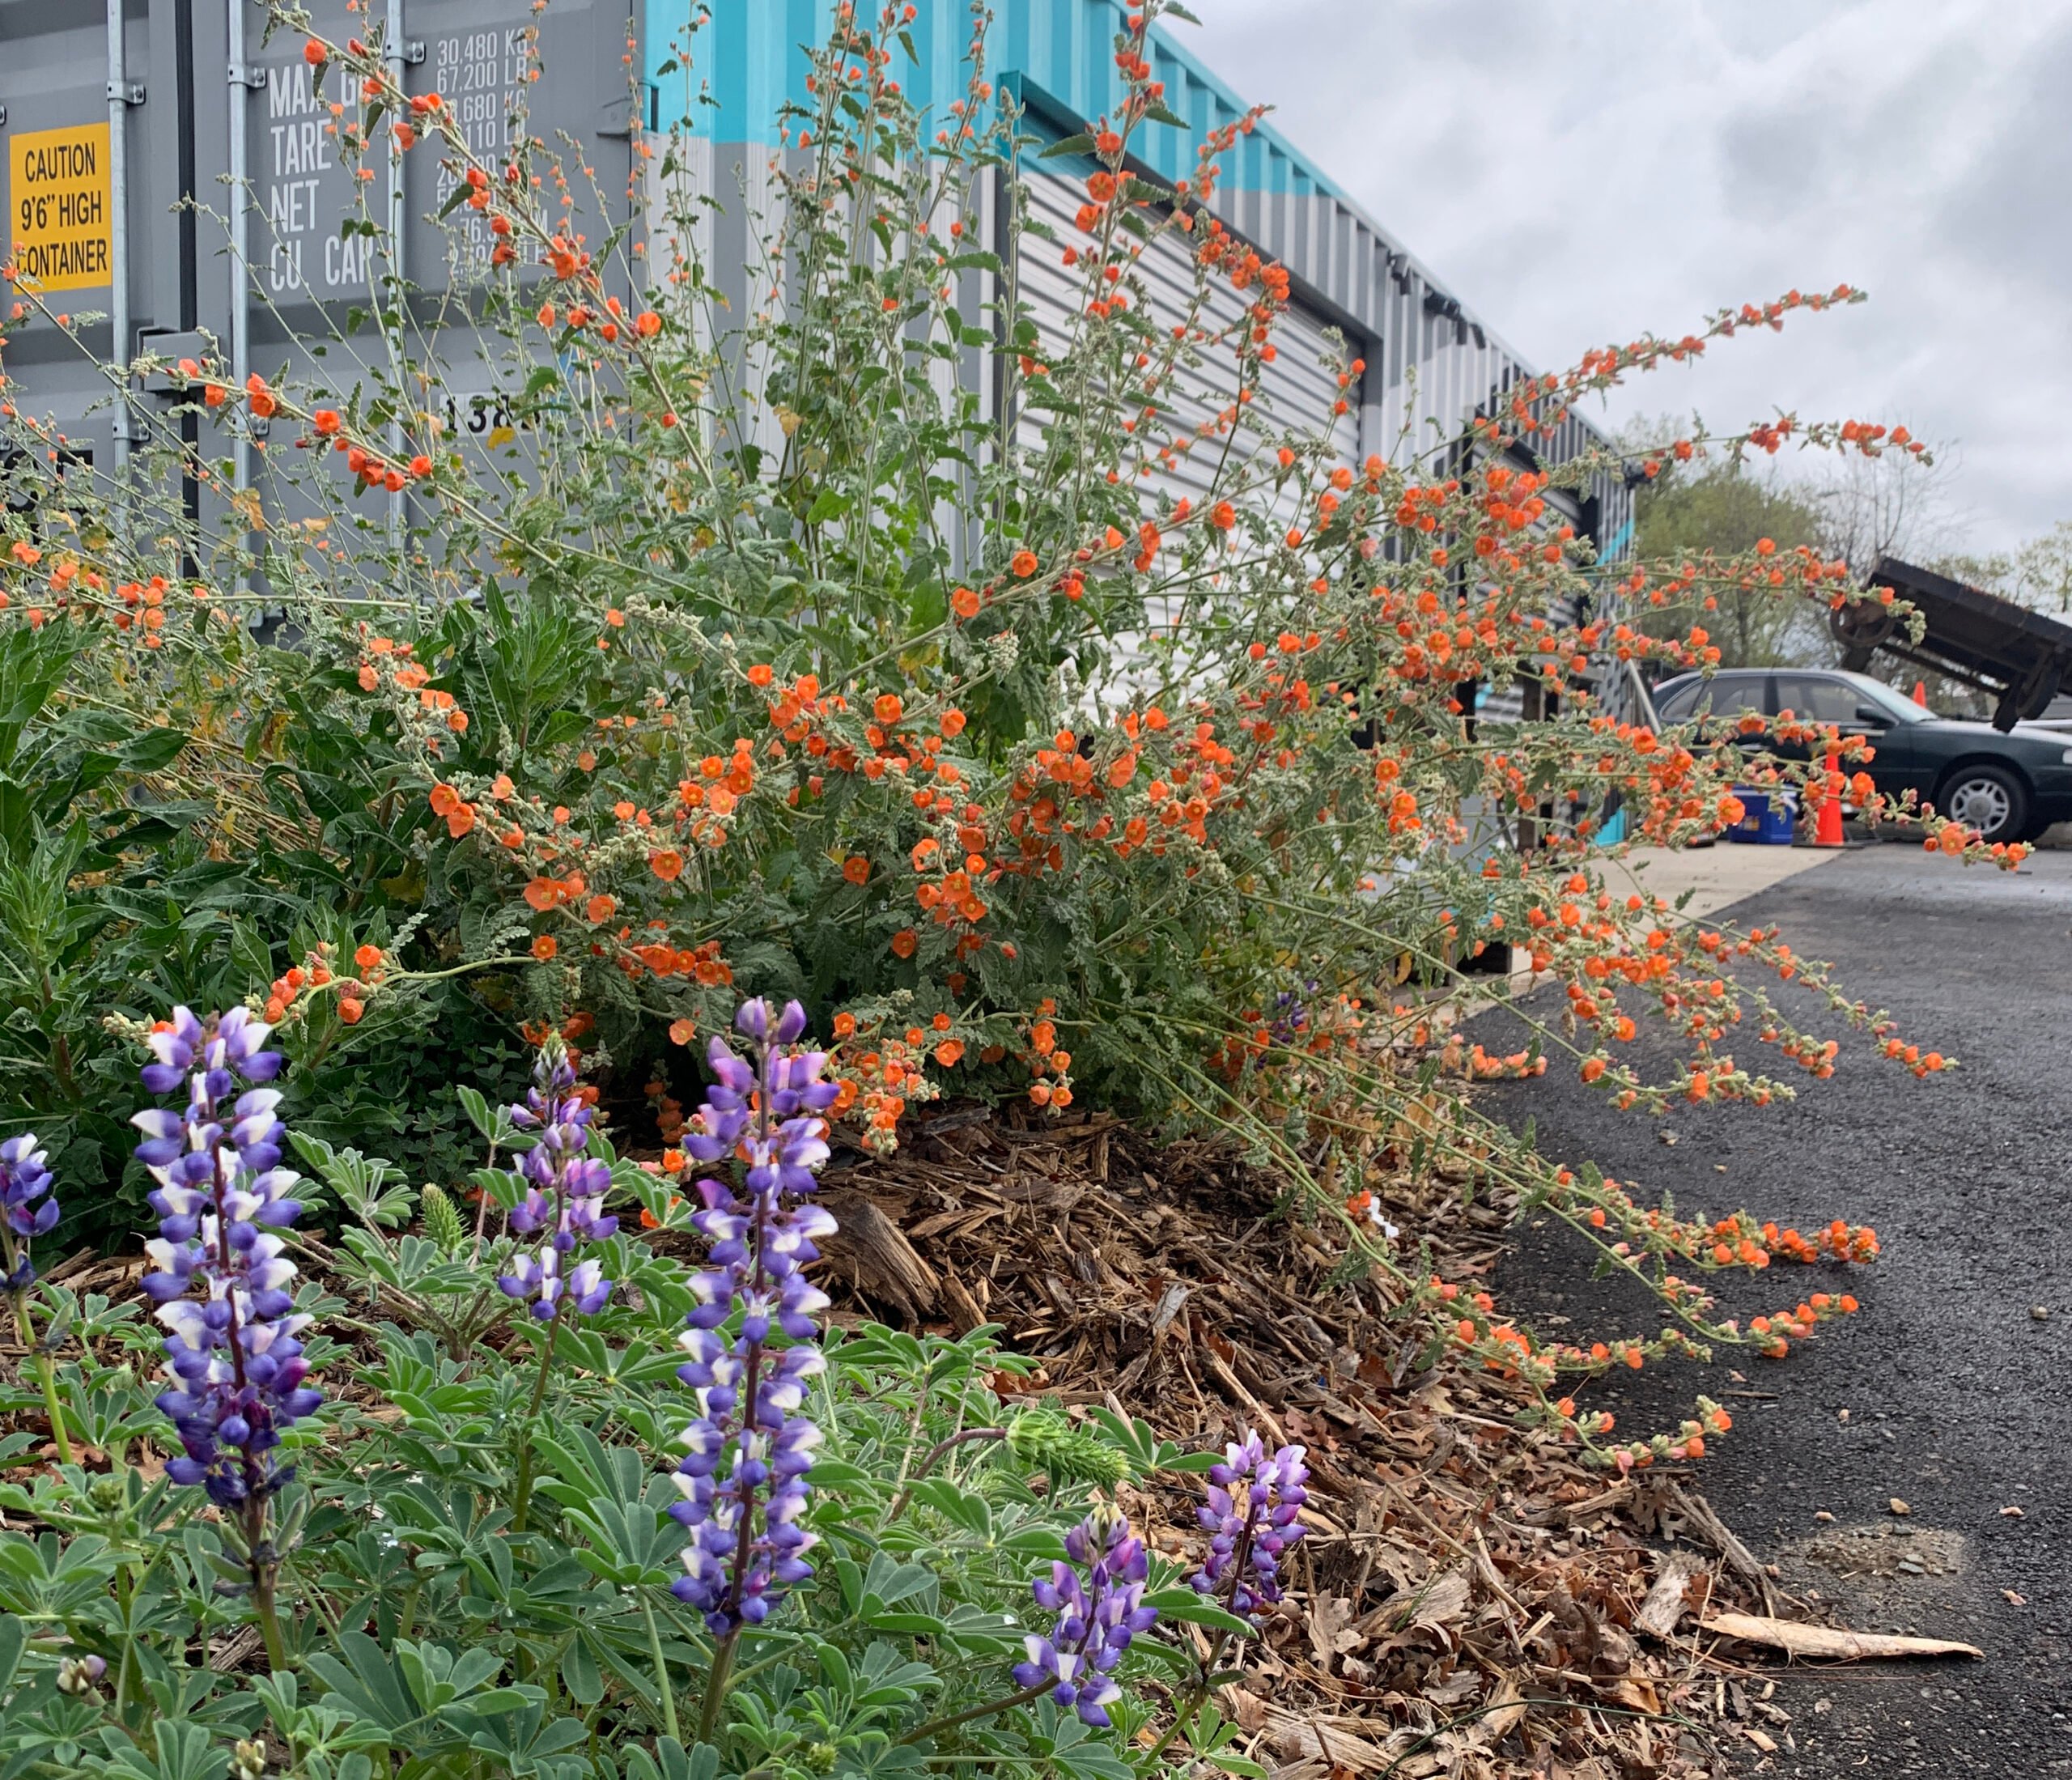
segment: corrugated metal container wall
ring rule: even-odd
[[[1292,271],[1293,304],[1276,391],[1289,420],[1296,418],[1304,367],[1313,367],[1327,327],[1369,366],[1341,448],[1348,460],[1374,453],[1424,473],[1446,474],[1447,445],[1535,371],[1270,125],[1262,125],[1238,142],[1211,206],[1228,227]],[[648,44],[663,121],[686,117],[699,138],[691,180],[729,204],[764,197],[781,104],[804,96],[808,44],[822,40],[834,19],[834,0],[710,0],[712,17],[686,40],[685,0],[648,0]],[[1061,136],[1112,110],[1123,96],[1113,49],[1127,9],[1117,0],[999,0],[983,45],[988,75],[1017,96],[1035,132]],[[1150,171],[1170,180],[1187,176],[1201,138],[1245,116],[1247,103],[1161,32],[1149,56],[1167,105],[1189,128],[1146,128],[1135,142]],[[970,15],[957,0],[923,2],[911,28],[917,58],[899,74],[916,104],[941,113],[965,91]],[[1603,475],[1582,498],[1555,490],[1551,498],[1610,560],[1630,538],[1630,495],[1620,475]],[[1020,277],[1043,326],[1063,329],[1076,296],[1045,243],[1034,243]],[[1071,240],[1071,211],[1052,161],[1024,167],[1031,202]],[[1603,441],[1582,418],[1573,416],[1557,430],[1543,458],[1558,464]],[[716,275],[741,262],[734,240],[703,240]],[[969,278],[961,300],[972,318],[991,293]],[[1176,493],[1196,480],[1183,465],[1170,478]],[[1321,413],[1302,391],[1301,413],[1312,420]],[[1338,391],[1320,385],[1325,408]]]
[[[342,153],[332,104],[353,97],[338,75],[319,85],[296,30],[268,33],[265,7],[252,0],[0,0],[0,147],[10,244],[53,310],[101,314],[76,342],[39,317],[10,336],[5,367],[11,398],[25,414],[53,419],[72,457],[104,475],[162,418],[167,392],[138,386],[122,406],[105,365],[114,353],[198,357],[212,345],[228,356],[238,381],[251,369],[291,373],[338,392],[350,387],[380,339],[363,321],[398,272],[420,291],[397,368],[440,363],[446,381],[419,392],[426,406],[447,407],[463,437],[494,431],[496,343],[478,329],[469,295],[487,266],[487,232],[435,223],[453,177],[431,159],[371,148],[361,180]],[[571,175],[577,225],[597,239],[631,212],[632,91],[640,54],[627,0],[565,0],[539,15],[527,0],[375,0],[354,11],[342,0],[316,0],[308,8],[313,28],[336,40],[367,32],[372,12],[397,50],[389,74],[407,96],[436,91],[452,102],[478,153],[504,147],[513,115],[558,152],[564,136],[584,143],[595,181]],[[224,425],[193,440],[207,456],[265,465]],[[397,264],[357,224],[363,219],[401,240]],[[168,498],[163,490],[137,490],[140,505]],[[537,28],[541,75],[533,78],[531,34]],[[189,486],[191,506],[210,499]]]
[[[288,367],[341,388],[377,336],[351,329],[389,270],[370,240],[341,227],[356,208],[400,233],[403,274],[427,293],[414,310],[412,363],[444,360],[448,386],[423,392],[466,432],[494,434],[498,343],[479,334],[469,298],[486,244],[433,225],[444,176],[432,159],[371,151],[369,182],[341,165],[330,117],[289,31],[267,40],[258,0],[114,0],[120,34],[96,0],[0,0],[0,160],[6,170],[9,233],[52,297],[79,311],[113,312],[86,339],[104,363],[115,347],[194,350],[205,333],[229,352],[235,372]],[[685,177],[725,204],[698,223],[697,247],[718,278],[738,278],[737,315],[775,295],[746,277],[755,210],[767,209],[779,109],[804,92],[808,50],[833,24],[835,0],[710,0],[712,15],[681,55],[689,0],[316,0],[315,24],[338,35],[377,19],[399,49],[391,70],[406,91],[450,96],[484,148],[498,147],[514,109],[537,138],[582,142],[605,214],[588,219],[598,236],[625,213],[634,104],[664,123],[689,117],[694,139]],[[1238,141],[1213,204],[1226,226],[1291,270],[1293,312],[1266,397],[1289,418],[1319,414],[1337,393],[1320,367],[1328,328],[1369,366],[1339,442],[1348,460],[1370,453],[1443,472],[1442,446],[1533,371],[1313,164],[1264,124]],[[1122,96],[1113,45],[1124,15],[1119,0],[999,0],[983,43],[989,76],[1022,100],[1033,125],[1057,134],[1111,110]],[[154,423],[155,397],[134,391],[125,423],[105,371],[40,322],[10,340],[6,369],[15,401],[57,420],[70,451],[104,469],[121,454],[119,433]],[[1150,52],[1168,106],[1190,126],[1144,130],[1140,151],[1154,174],[1185,176],[1201,136],[1246,114],[1244,100],[1161,32]],[[910,31],[917,59],[902,75],[916,103],[940,111],[963,91],[973,21],[962,0],[924,0]],[[1629,534],[1630,499],[1621,478],[1607,475],[1568,514],[1613,556]],[[1076,299],[1053,261],[1033,250],[1022,275],[1048,325],[1064,326]],[[1030,202],[1071,224],[1058,164],[1027,168]],[[1595,438],[1572,418],[1546,452],[1559,462]],[[974,275],[960,296],[975,325],[990,294]],[[227,212],[237,191],[250,193],[240,233],[206,211]],[[543,78],[533,80],[524,32],[538,28]],[[228,435],[198,440],[210,455],[228,455],[239,442]],[[1176,492],[1199,482],[1183,461],[1170,475]]]

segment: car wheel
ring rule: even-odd
[[[2025,785],[2008,770],[1985,763],[1959,767],[1942,785],[1934,801],[1940,814],[1974,831],[1988,844],[2013,841],[2027,828],[2029,799]]]

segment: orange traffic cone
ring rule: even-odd
[[[1820,848],[1842,848],[1845,844],[1841,787],[1842,782],[1838,755],[1832,753],[1826,757],[1824,780],[1817,810],[1815,845]]]
[[[1925,707],[1927,703],[1925,679],[1917,679],[1912,695],[1913,699],[1917,704]]]

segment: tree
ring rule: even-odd
[[[1841,453],[1823,463],[1816,479],[1807,484],[1805,497],[1818,516],[1823,546],[1828,554],[1846,561],[1859,581],[1869,576],[1882,557],[1890,554],[1915,561],[1929,560],[1948,550],[1951,526],[1946,498],[1947,476],[1956,459],[1945,448],[1928,463],[1890,452],[1874,457]]]
[[[2051,530],[2024,542],[2011,553],[2003,552],[1981,557],[1952,554],[1936,559],[1932,566],[1956,579],[2042,611],[2072,615],[2072,520],[2060,520]]]
[[[1760,478],[1739,464],[1667,465],[1660,477],[1642,487],[1636,507],[1636,553],[1641,561],[1660,565],[1708,552],[1722,556],[1751,552],[1765,537],[1786,550],[1804,543],[1826,550],[1822,511],[1802,492],[1772,478]],[[1819,638],[1818,619],[1809,610],[1758,592],[1729,589],[1717,593],[1717,615],[1704,618],[1725,667],[1766,666],[1803,659]],[[1655,616],[1674,628],[1688,622],[1689,614],[1665,610]]]

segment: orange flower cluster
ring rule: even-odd
[[[643,1094],[654,1111],[657,1128],[664,1144],[673,1146],[680,1142],[686,1125],[681,1103],[669,1094],[667,1082],[654,1078],[645,1085]]]
[[[1809,1338],[1818,1323],[1839,1315],[1853,1315],[1859,1306],[1853,1295],[1814,1293],[1792,1311],[1751,1318],[1749,1327],[1751,1334],[1760,1339],[1758,1350],[1765,1358],[1781,1359],[1788,1356],[1790,1340]]]
[[[900,1033],[881,1034],[879,1022],[863,1028],[854,1013],[844,1012],[835,1016],[831,1030],[835,1045],[829,1066],[829,1078],[839,1083],[839,1093],[830,1113],[834,1118],[854,1117],[865,1146],[882,1153],[897,1148],[897,1125],[911,1105],[938,1098],[941,1088],[924,1073],[930,1034],[916,1026]],[[953,1042],[940,1036],[951,1024],[945,1015],[937,1017],[942,1022],[934,1042],[938,1052]],[[950,1057],[952,1064],[962,1055],[961,1045]]]
[[[123,582],[116,591],[125,609],[111,614],[111,621],[118,631],[129,631],[134,624],[142,627],[146,648],[160,648],[166,616],[163,602],[170,587],[164,576],[155,575],[145,582]],[[52,584],[57,588],[57,576],[53,573]]]
[[[310,997],[321,990],[334,991],[338,1018],[347,1026],[355,1025],[363,1017],[367,995],[387,978],[389,962],[382,949],[369,942],[355,948],[353,962],[357,975],[338,975],[332,966],[334,947],[326,941],[306,955],[303,963],[291,967],[270,984],[261,1017],[275,1026],[306,1016]]]
[[[706,988],[729,988],[734,981],[732,969],[721,954],[721,941],[715,938],[689,949],[673,947],[664,938],[635,945],[619,956],[620,966],[631,975],[643,969],[659,979],[675,976],[687,978]],[[652,929],[664,929],[666,924],[658,920],[649,924]]]
[[[448,745],[447,737],[465,735],[470,720],[451,693],[430,686],[431,670],[412,656],[414,645],[377,635],[363,624],[359,627],[363,652],[356,682],[364,692],[391,691],[392,704],[408,734],[433,761],[442,758]]]
[[[1058,1046],[1054,1017],[1057,1010],[1054,999],[1045,998],[1038,1007],[1038,1017],[1026,1026],[1021,1058],[1034,1078],[1028,1089],[1028,1098],[1033,1105],[1064,1109],[1072,1104],[1073,1097],[1069,1078],[1072,1056]]]

